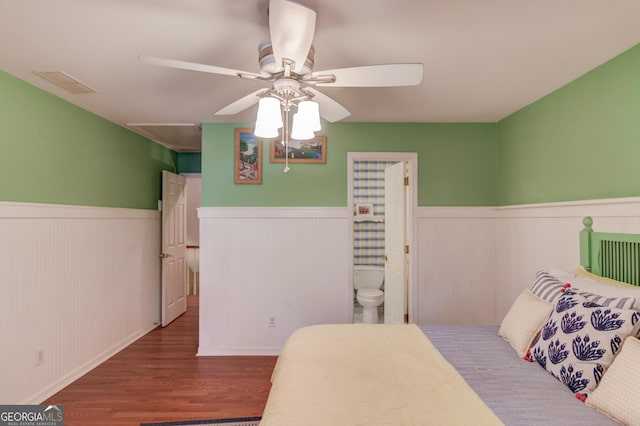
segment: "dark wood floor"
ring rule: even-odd
[[[196,357],[198,342],[198,297],[190,297],[188,311],[167,327],[155,329],[107,361],[47,400],[43,404],[64,404],[65,426],[111,426],[138,425],[142,422],[156,422],[255,416],[261,415],[270,389],[270,377],[277,357]]]

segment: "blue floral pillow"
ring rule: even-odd
[[[602,306],[588,300],[584,296],[567,289],[556,303],[551,315],[542,329],[538,340],[531,348],[531,355],[534,360],[584,400],[588,393],[594,390],[626,337],[637,332],[640,325],[640,312],[629,309]]]

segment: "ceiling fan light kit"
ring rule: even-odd
[[[312,132],[316,132],[321,130],[320,118],[319,111],[319,106],[317,102],[313,101],[301,101],[298,105],[298,114],[305,123],[305,127],[309,128]],[[294,121],[295,124],[295,118]]]
[[[283,113],[285,117],[283,135],[288,137],[288,122],[292,107],[296,107],[298,112],[293,115],[292,133],[295,128],[295,134],[291,134],[291,139],[302,140],[313,139],[315,132],[320,130],[320,122],[319,107],[317,103],[310,100],[314,95],[300,88],[300,83],[293,78],[285,77],[275,81],[272,89],[268,91],[260,98],[258,108],[255,131],[256,136],[267,138],[273,136],[277,129],[283,127],[282,118]],[[290,64],[285,60],[285,74],[290,74]]]
[[[320,130],[320,116],[331,123],[349,117],[350,112],[338,102],[319,91],[314,87],[391,87],[420,85],[423,74],[423,64],[416,63],[383,64],[342,68],[313,72],[315,51],[312,44],[316,25],[316,11],[294,0],[270,0],[268,14],[270,37],[258,44],[260,73],[250,72],[221,67],[143,55],[139,55],[140,60],[156,65],[201,72],[238,77],[245,80],[271,82],[271,89],[260,89],[242,97],[217,111],[215,115],[233,115],[259,103],[255,131],[258,137],[272,138],[277,136],[277,130],[283,127],[282,136],[286,150],[288,139],[304,140],[313,138],[315,132]],[[293,106],[298,110],[293,116],[292,134],[289,136],[289,115]],[[276,113],[276,100],[280,110]]]
[[[259,103],[256,122],[254,132],[256,136],[264,138],[274,138],[278,136],[278,131],[283,125],[282,117],[280,107],[280,101],[273,97],[268,96],[260,98]]]
[[[321,130],[318,102],[306,100],[298,103],[298,112],[293,115],[293,120],[291,132],[291,138],[295,140],[309,140],[315,138],[315,132]]]
[[[285,117],[284,124],[282,120],[281,103],[278,99],[268,96],[260,99],[254,133],[257,136],[263,138],[274,138],[279,136],[278,130],[284,127],[283,132],[283,136],[288,135],[288,125],[291,106],[283,106]],[[298,112],[293,115],[290,138],[296,140],[307,140],[315,138],[315,132],[321,130],[318,103],[311,101],[303,101],[298,104]],[[284,103],[291,103],[291,100],[285,100]]]
[[[293,121],[291,133],[291,138],[295,140],[308,140],[312,139],[315,135],[313,131],[312,131],[302,123],[302,119],[300,117],[300,113],[293,114]]]

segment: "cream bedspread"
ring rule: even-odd
[[[411,425],[498,425],[503,424],[436,349],[416,325],[382,325],[344,324],[309,326],[298,330],[292,334],[283,347],[272,377],[272,386],[260,425],[264,426]]]

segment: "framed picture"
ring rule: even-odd
[[[360,203],[355,205],[355,218],[360,220],[371,219],[375,218],[374,217],[373,203]]]
[[[327,136],[316,136],[315,138],[303,141],[293,140],[289,141],[288,146],[288,163],[326,164],[327,156]],[[285,163],[285,148],[282,140],[276,139],[272,139],[270,145],[270,163]]]
[[[246,128],[235,128],[235,151],[234,184],[262,184],[262,140],[253,134],[254,129]]]

